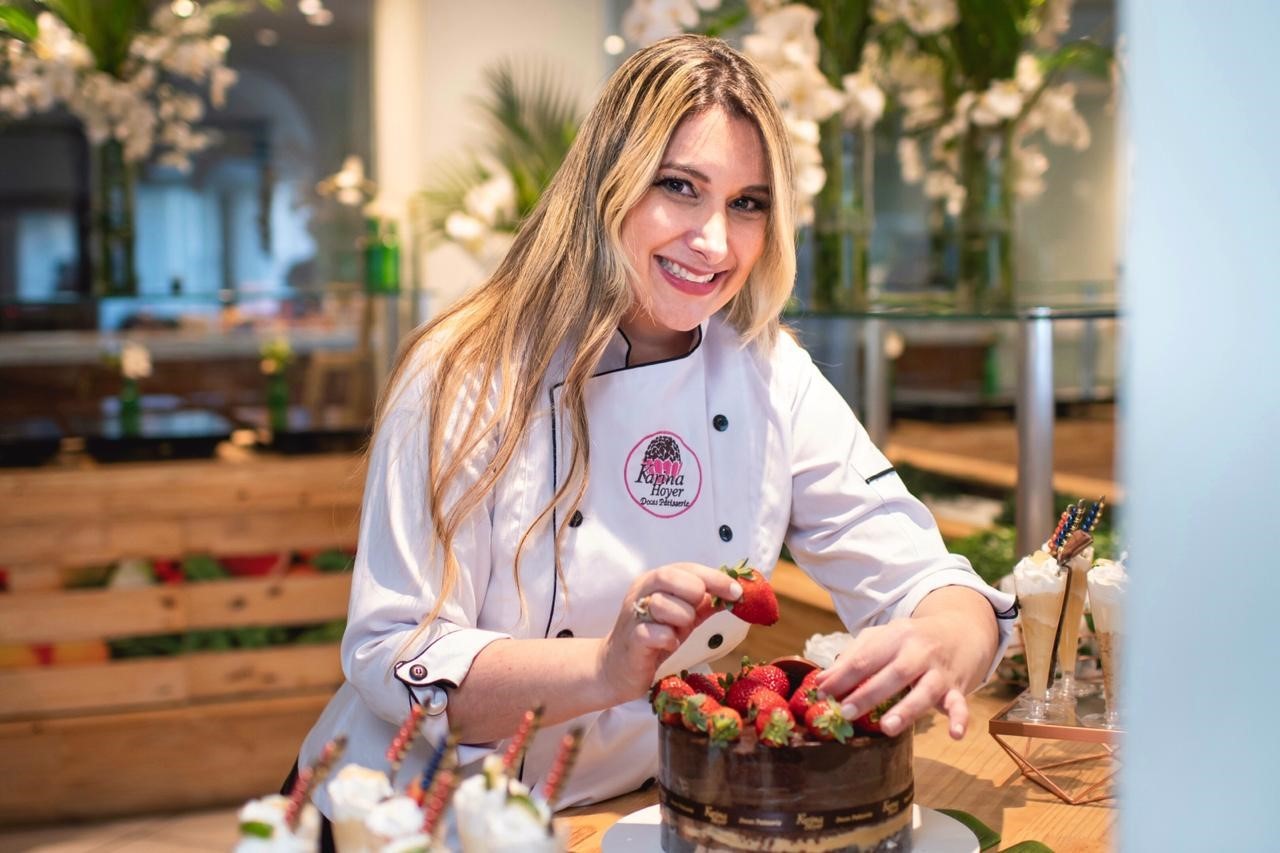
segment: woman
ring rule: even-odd
[[[451,726],[461,733],[464,762],[496,747],[530,706],[545,706],[544,729],[530,747],[520,774],[531,787],[544,777],[566,726],[586,726],[577,767],[560,801],[566,806],[608,798],[639,786],[656,773],[655,720],[643,697],[655,677],[725,655],[745,636],[747,625],[725,611],[700,621],[696,612],[708,595],[734,601],[741,589],[716,567],[746,559],[769,574],[785,539],[796,561],[831,593],[843,622],[860,633],[820,683],[854,716],[914,683],[881,724],[893,734],[934,706],[948,714],[953,737],[965,732],[965,694],[987,678],[1008,632],[997,624],[1013,599],[984,586],[963,559],[946,554],[929,513],[911,497],[844,403],[777,321],[794,279],[791,161],[783,121],[759,72],[744,58],[716,40],[683,35],[634,54],[610,79],[560,170],[489,283],[419,332],[406,348],[382,402],[371,452],[343,660],[347,680],[303,746],[301,762],[310,765],[327,739],[348,734],[347,760],[375,767],[412,703],[425,703],[434,738]],[[420,770],[427,750],[421,745],[405,760],[404,773]]]

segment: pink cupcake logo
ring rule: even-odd
[[[624,466],[624,481],[634,502],[651,515],[664,518],[680,515],[691,507],[700,494],[702,473],[700,460],[683,439],[673,432],[661,431],[643,437],[632,447]]]

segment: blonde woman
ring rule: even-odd
[[[500,746],[530,706],[545,706],[544,723],[519,772],[531,787],[544,778],[566,727],[586,727],[579,761],[560,803],[569,807],[634,790],[656,774],[656,721],[644,698],[655,677],[726,655],[745,636],[747,625],[725,611],[700,621],[695,611],[708,595],[735,600],[738,585],[715,567],[744,559],[770,574],[784,540],[798,563],[831,593],[843,623],[859,634],[822,682],[852,717],[914,683],[882,725],[894,734],[934,706],[944,711],[957,738],[966,725],[965,694],[986,679],[1006,638],[1011,597],[984,586],[963,559],[947,554],[929,513],[910,495],[844,403],[778,321],[794,277],[792,168],[784,123],[757,68],[718,40],[681,35],[633,55],[609,80],[557,176],[496,273],[479,291],[415,334],[384,395],[372,444],[343,660],[347,680],[305,742],[300,761],[309,765],[327,739],[348,734],[346,760],[375,767],[413,702],[424,704],[434,738],[451,726],[461,734],[464,762]],[[421,771],[428,750],[421,744],[405,761],[402,779]]]

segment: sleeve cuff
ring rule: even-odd
[[[475,658],[484,647],[497,640],[510,638],[509,634],[459,626],[443,626],[444,630],[435,636],[417,656],[399,661],[394,665],[394,675],[432,715],[442,713],[447,702],[443,688],[457,688],[465,678]]]
[[[999,635],[997,648],[983,682],[991,680],[1011,640],[1014,621],[1017,615],[1016,600],[1014,596],[991,587],[972,572],[964,569],[950,568],[929,575],[914,585],[911,590],[893,609],[892,618],[909,618],[923,599],[934,590],[949,586],[963,586],[974,590],[988,599],[995,613]]]

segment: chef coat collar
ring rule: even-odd
[[[642,365],[628,365],[631,343],[619,326],[609,342],[598,366],[595,375],[614,372],[619,370],[650,366],[683,359],[697,351],[702,345],[710,320],[706,319],[699,324],[695,341],[687,353]]]

